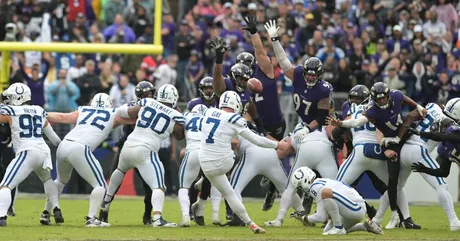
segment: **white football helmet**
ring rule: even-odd
[[[167,103],[172,105],[172,108],[176,108],[178,99],[178,92],[175,86],[170,84],[167,84],[163,85],[158,89],[156,97],[156,100],[162,103]]]
[[[112,108],[113,106],[110,96],[104,93],[99,93],[95,95],[91,101],[91,107],[100,108]]]
[[[291,178],[291,184],[297,187],[295,188],[300,187],[304,190],[309,190],[311,186],[316,178],[316,175],[314,171],[313,171],[309,168],[304,166],[299,168],[292,173]]]
[[[242,104],[240,96],[235,92],[233,91],[225,91],[220,97],[219,104],[219,108],[227,107],[228,108],[233,109],[235,113],[241,113],[242,109]]]
[[[190,112],[193,113],[197,113],[203,115],[204,115],[204,114],[208,108],[205,105],[201,104],[197,104],[199,105],[195,105]]]
[[[4,97],[6,97],[6,99],[3,103],[8,104],[15,106],[19,106],[25,103],[26,102],[31,100],[31,92],[30,88],[26,85],[22,83],[13,83],[8,89],[3,92]]]
[[[460,98],[453,98],[449,100],[445,106],[443,113],[448,117],[452,119],[456,122],[459,123],[460,121]]]

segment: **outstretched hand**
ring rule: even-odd
[[[327,116],[326,119],[326,124],[328,125],[337,126],[335,127],[340,127],[342,125],[342,121],[332,116]]]
[[[427,169],[429,168],[427,167],[423,164],[419,162],[415,163],[413,163],[411,167],[411,169],[415,172],[425,172],[426,168]]]
[[[275,20],[271,20],[267,22],[266,22],[264,26],[268,33],[271,39],[272,38],[276,38],[280,35],[278,33],[280,29],[281,28],[276,26],[276,22]]]
[[[211,41],[211,46],[216,52],[216,54],[225,55],[223,54],[227,51],[228,47],[225,42],[223,38],[219,37],[217,37],[217,38]]]
[[[418,135],[420,135],[420,131],[416,129],[406,125],[405,127],[404,125],[405,130],[408,132]]]
[[[256,28],[257,21],[257,17],[251,14],[248,14],[244,19],[247,25],[247,27],[244,27],[241,29],[249,31],[251,34],[252,35],[256,33],[257,33],[257,26]]]

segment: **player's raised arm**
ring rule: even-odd
[[[76,123],[77,120],[79,115],[78,111],[73,111],[75,112],[68,113],[64,113],[52,112],[48,113],[47,120],[53,122],[59,123],[72,124]]]
[[[228,48],[225,43],[223,38],[219,37],[215,38],[217,39],[212,40],[211,46],[213,47],[216,53],[215,62],[213,69],[213,86],[215,93],[219,98],[221,94],[226,91],[226,87],[224,79],[222,75],[222,71],[223,67],[222,66],[224,55],[226,51]]]
[[[278,32],[280,28],[276,26],[276,21],[274,20],[270,20],[265,24],[265,28],[267,31],[271,39],[275,55],[276,55],[278,62],[286,77],[287,77],[293,81],[294,81],[294,69],[284,50],[279,41],[279,36]]]
[[[259,117],[255,103],[250,98],[248,107],[247,112],[250,116],[254,122],[256,126],[257,130],[258,133],[263,134],[265,133],[264,126],[262,121]]]
[[[53,145],[57,147],[60,144],[61,140],[55,132],[52,127],[49,123],[48,120],[46,120],[44,125],[43,132],[53,144]],[[75,123],[74,121],[73,123]]]
[[[255,52],[255,57],[261,70],[263,71],[265,75],[271,79],[275,78],[274,77],[274,69],[269,57],[267,55],[265,51],[260,37],[258,33],[257,32],[256,22],[257,20],[256,16],[249,14],[244,18],[244,20],[248,26],[242,29],[249,31],[251,35],[251,39]]]
[[[403,102],[408,105],[416,109],[419,114],[422,118],[423,119],[425,118],[427,114],[427,110],[422,106],[418,104],[413,100],[409,97],[405,95],[404,96]]]

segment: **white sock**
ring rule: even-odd
[[[300,197],[296,192],[292,199],[292,207],[293,207],[295,211],[305,211],[305,209],[303,205],[302,206],[302,201]]]
[[[95,187],[91,193],[90,198],[90,204],[89,208],[88,217],[92,217],[96,216],[98,209],[102,202],[105,194],[106,190],[104,187],[98,186],[96,187]]]
[[[295,193],[295,189],[290,185],[288,185],[288,186],[284,192],[283,193],[280,200],[280,205],[276,219],[281,221],[285,218],[288,208],[292,205],[293,197]]]
[[[44,187],[44,190],[47,196],[47,199],[50,204],[52,208],[57,207],[59,208],[58,196],[59,194],[58,189],[55,183],[52,179],[49,179],[43,183]],[[48,212],[51,210],[47,210]]]
[[[197,202],[196,202],[198,207],[196,211],[195,209],[195,215],[199,217],[200,217],[204,216],[204,212],[206,205],[206,201],[208,200],[204,200],[200,198],[198,198]]]
[[[343,228],[342,222],[337,203],[331,198],[325,198],[327,199],[323,199],[324,206],[329,216],[330,216],[334,226],[339,229]]]
[[[211,186],[211,197],[212,213],[219,213],[221,200],[222,200],[222,194],[213,186]]]
[[[452,198],[445,185],[444,186],[440,186],[436,189],[438,201],[440,205],[443,209],[447,216],[449,221],[449,223],[456,222],[458,219],[457,215],[456,215],[453,203]]]
[[[159,189],[154,189],[152,193],[152,204],[154,215],[154,220],[156,220],[161,217],[164,204],[165,194],[163,190]],[[154,214],[158,212],[161,214]]]
[[[348,233],[354,232],[357,231],[367,231],[367,230],[363,224],[361,223],[359,223],[355,225],[347,230],[345,231]]]
[[[386,192],[381,196],[380,200],[380,204],[376,214],[372,221],[375,222],[380,225],[382,222],[384,215],[386,211],[389,207],[389,201],[387,192]]]
[[[65,186],[65,184],[64,184],[57,179],[53,181],[55,185],[57,190],[58,198],[62,193]],[[52,203],[50,201],[48,197],[45,204],[45,209],[43,210],[49,211],[47,212],[51,213],[51,210],[54,208]]]
[[[124,178],[125,174],[118,169],[116,169],[112,174],[110,180],[109,186],[107,190],[107,194],[104,199],[104,202],[108,202],[108,203],[112,201],[115,194],[121,185]]]
[[[404,219],[405,220],[410,217],[410,214],[409,207],[406,195],[403,189],[397,192],[397,204],[401,212]],[[402,221],[404,220],[399,220]]]
[[[189,216],[190,206],[190,200],[188,195],[189,191],[187,188],[180,188],[178,194],[178,199],[180,204],[182,215],[182,217],[187,217]]]
[[[8,216],[7,215],[8,209],[11,203],[11,191],[9,188],[5,187],[5,188],[0,189],[0,217]]]
[[[236,194],[225,175],[220,175],[216,176],[208,176],[209,179],[212,185],[213,185],[221,192],[223,196],[227,201],[230,207],[233,211],[245,224],[250,225],[253,223],[249,217],[247,212],[244,206],[240,200],[238,198]]]

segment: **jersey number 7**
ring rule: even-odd
[[[214,143],[214,141],[213,137],[218,126],[219,126],[221,120],[213,118],[209,118],[206,120],[206,124],[213,124],[213,125],[209,134],[208,133],[208,137],[205,142],[210,144]]]

